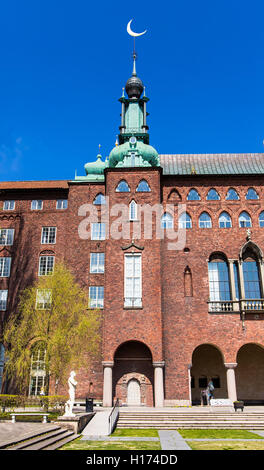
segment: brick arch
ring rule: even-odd
[[[129,354],[133,358],[132,354],[135,354],[134,358],[135,357],[140,358],[144,357],[152,360],[153,355],[151,349],[144,342],[136,340],[129,340],[120,344],[116,349],[113,355],[114,360],[120,358],[126,358],[125,354]]]
[[[254,341],[242,344],[237,352],[236,358],[237,366],[235,370],[237,393],[238,399],[244,400],[247,404],[263,404],[264,402],[263,392],[264,384],[264,345]]]

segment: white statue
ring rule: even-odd
[[[68,380],[69,390],[68,388],[69,395],[69,399],[66,403],[65,406],[65,411],[64,416],[75,416],[75,414],[73,412],[73,408],[75,401],[75,392],[76,390],[77,382],[74,377],[76,376],[76,373],[73,371],[71,371],[70,376]]]

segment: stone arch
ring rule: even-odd
[[[264,404],[264,398],[264,345],[254,342],[250,342],[241,346],[237,353],[237,366],[235,370],[237,393],[238,399],[242,400],[247,404]]]
[[[205,389],[210,379],[213,379],[215,388],[214,393],[214,398],[227,398],[227,391],[226,372],[223,353],[219,347],[211,343],[204,343],[197,346],[194,350],[192,354],[191,381],[191,386],[192,404],[200,404],[201,400],[201,391]]]
[[[142,342],[133,340],[120,344],[115,352],[114,356],[113,379],[113,395],[114,399],[118,398],[124,404],[128,405],[128,385],[131,380],[137,380],[140,387],[140,404],[142,405],[153,406],[154,400],[153,401],[154,376],[151,350]]]

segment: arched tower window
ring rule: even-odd
[[[234,188],[229,188],[229,189],[226,196],[226,200],[239,200],[239,196],[237,192]]]
[[[195,200],[199,200],[201,199],[199,194],[197,190],[193,188],[193,189],[190,190],[187,197],[187,200],[191,201]]]
[[[151,191],[149,185],[146,180],[144,180],[144,179],[140,181],[136,189],[136,192],[149,192]]]
[[[220,198],[220,197],[217,191],[213,188],[211,189],[210,189],[207,195],[206,199],[209,200],[219,200]]]
[[[253,188],[249,188],[246,195],[246,199],[249,200],[254,200],[259,199],[259,197],[255,189]]]
[[[132,221],[137,219],[137,203],[133,200],[132,200],[129,206],[129,219]]]
[[[204,212],[200,215],[199,220],[199,227],[202,228],[211,228],[212,226],[212,221],[210,215],[206,212]]]
[[[222,228],[231,228],[232,226],[232,221],[230,215],[226,212],[225,211],[221,213],[219,217],[219,227]]]
[[[93,202],[94,205],[102,205],[106,204],[105,196],[101,193],[98,193]]]
[[[130,192],[130,188],[128,184],[125,180],[121,180],[118,184],[117,189],[116,187],[116,192]]]

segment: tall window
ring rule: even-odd
[[[42,227],[42,231],[41,242],[43,244],[55,244],[56,242],[56,227]]]
[[[136,191],[137,192],[150,192],[150,188],[146,180],[141,180],[138,185]]]
[[[194,200],[199,200],[201,199],[199,194],[196,189],[191,189],[188,194],[187,199],[187,200],[191,201]]]
[[[32,200],[31,205],[31,210],[42,210],[43,206],[43,201],[41,200]]]
[[[51,307],[52,297],[52,293],[51,289],[37,289],[36,300],[36,308],[39,309],[50,309]]]
[[[14,233],[14,229],[0,229],[0,245],[10,246],[13,245]]]
[[[94,205],[102,205],[106,204],[105,196],[101,193],[98,193],[93,202]]]
[[[55,258],[56,257],[47,255],[49,256],[44,255],[46,256],[40,256],[39,263],[39,276],[47,275],[52,274],[54,269]]]
[[[264,211],[262,211],[259,216],[259,225],[260,227],[264,227]]]
[[[66,199],[58,199],[56,202],[56,209],[60,210],[67,209],[68,204],[68,200]]]
[[[255,189],[253,188],[249,188],[246,195],[246,199],[249,200],[254,200],[259,199],[259,197]]]
[[[102,286],[90,286],[89,289],[89,307],[92,308],[103,308],[104,306],[104,287]]]
[[[199,220],[199,227],[202,228],[210,228],[212,227],[212,223],[210,215],[206,212],[204,212],[200,215]]]
[[[100,252],[98,253],[91,253],[90,256],[90,273],[104,273],[104,266],[105,258],[105,254]]]
[[[130,188],[126,181],[125,180],[121,180],[118,185],[116,189],[117,192],[130,192]]]
[[[9,277],[10,275],[11,261],[11,257],[0,257],[0,277]]]
[[[124,307],[142,307],[142,273],[141,258],[141,254],[125,254],[125,266],[124,273],[125,277],[124,282]]]
[[[37,343],[32,349],[31,362],[30,374],[29,393],[30,396],[38,396],[42,390],[44,391],[46,375],[46,367],[45,363],[46,355],[46,351],[44,345],[41,343]]]
[[[132,221],[137,219],[137,203],[133,200],[132,200],[129,206],[129,219]]]
[[[5,202],[4,200],[3,209],[4,210],[14,210],[15,208],[15,201],[13,200],[6,200]]]
[[[206,199],[209,200],[219,200],[220,198],[220,197],[217,191],[213,188],[211,189],[210,189],[207,195]]]
[[[244,211],[240,214],[239,219],[239,227],[251,227],[252,225],[251,218],[247,212],[245,211]]]
[[[164,229],[168,229],[173,228],[173,216],[169,213],[165,213],[162,215],[161,222],[161,228]]]
[[[7,307],[7,300],[8,294],[8,290],[0,290],[0,311],[5,311]]]
[[[192,221],[191,216],[187,213],[185,212],[181,214],[179,218],[179,228],[184,228],[188,229],[192,228]]]
[[[105,240],[105,223],[91,223],[91,240]]]
[[[230,285],[228,266],[224,260],[220,259],[214,259],[208,263],[209,277],[209,283],[210,301],[227,301],[231,300]]]
[[[3,376],[4,363],[5,349],[2,343],[0,343],[0,394],[1,392]]]
[[[222,212],[219,217],[219,227],[222,228],[231,228],[232,226],[232,221],[230,215],[226,212]]]
[[[239,200],[239,196],[237,192],[234,188],[230,188],[228,191],[226,196],[226,200]]]
[[[243,269],[244,286],[245,292],[245,298],[248,299],[259,299],[262,297],[261,295],[260,280],[258,266],[256,261],[252,259],[248,258],[242,262]]]

